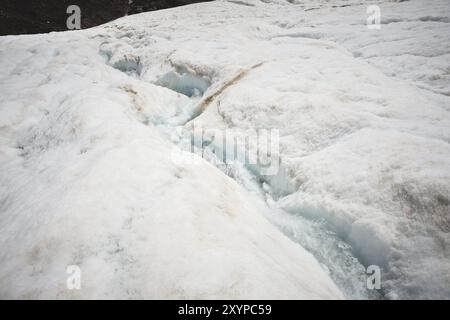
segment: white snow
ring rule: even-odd
[[[0,37],[0,297],[13,298],[339,298],[450,298],[450,97],[449,93],[450,17],[449,1],[361,2],[357,1],[268,1],[244,0],[203,3],[129,16],[89,30],[41,35]],[[195,155],[196,162],[174,162],[172,153],[187,142],[179,135],[181,127],[184,133],[199,127],[205,130],[232,129],[236,137],[250,129],[279,129],[281,170],[275,176],[262,176],[260,168],[240,163],[223,165],[205,148],[205,161]],[[377,294],[365,289],[365,267],[375,264],[382,268],[382,290]],[[67,290],[66,266],[79,265],[82,271],[82,290]],[[366,28],[367,4],[379,4],[382,16],[380,31]]]

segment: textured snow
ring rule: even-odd
[[[0,37],[0,296],[10,298],[379,298],[450,298],[450,77],[450,4],[446,1],[365,2],[353,1],[268,1],[245,0],[210,2],[130,16],[90,30],[42,35]],[[229,128],[238,136],[249,129],[280,129],[281,170],[274,176],[262,176],[258,167],[220,165],[211,155],[193,162],[174,162],[172,156],[182,138],[175,133],[201,127],[210,130]],[[364,267],[375,264],[382,268],[382,290],[377,294],[365,290]],[[67,265],[80,265],[82,272],[82,290],[66,290]],[[366,6],[375,3],[381,7],[381,30],[368,30]]]
[[[44,44],[41,37],[8,38],[8,51],[16,62],[16,66],[2,83],[2,125],[4,141],[2,145],[1,290],[1,297],[38,298],[336,298],[342,297],[339,291],[310,254],[288,239],[262,217],[257,207],[247,200],[239,185],[203,160],[200,165],[175,165],[171,160],[172,143],[155,127],[158,123],[174,116],[186,102],[186,97],[154,85],[139,82],[104,64],[102,57],[97,54],[98,45],[74,34],[54,34]],[[82,290],[66,290],[66,265],[79,265],[82,271]],[[68,39],[74,36],[73,46],[66,46]]]

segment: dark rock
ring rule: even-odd
[[[126,15],[167,8],[199,2],[202,2],[206,0],[100,0],[3,0],[0,9],[0,35],[8,35],[38,33],[44,33],[54,31],[62,31],[67,30],[66,21],[69,16],[66,12],[68,6],[73,5],[78,5],[81,10],[81,28],[83,29],[99,25]]]

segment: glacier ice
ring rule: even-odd
[[[450,122],[449,71],[450,40],[448,1],[378,2],[382,9],[381,30],[368,30],[365,25],[366,11],[358,2],[270,1],[242,0],[205,3],[125,17],[89,30],[41,35],[0,37],[0,296],[7,298],[333,298],[450,298]],[[231,130],[237,137],[250,130],[280,130],[280,171],[275,175],[263,175],[259,169],[236,161],[219,161],[212,152],[215,145],[197,146],[204,159],[194,154],[195,162],[173,162],[173,150],[191,150],[185,137],[196,127],[206,131]],[[382,290],[373,293],[365,288],[366,266],[375,265],[382,267]],[[66,290],[67,265],[79,265],[82,272],[82,290]]]

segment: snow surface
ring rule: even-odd
[[[9,298],[345,298],[450,298],[450,24],[449,1],[282,1],[232,0],[198,4],[129,16],[89,30],[41,35],[0,37],[0,297]],[[196,129],[231,129],[238,136],[250,129],[279,129],[281,169],[275,176],[262,176],[260,168],[240,163],[220,164],[207,147],[204,160],[194,154],[195,162],[174,161],[173,152],[185,148],[184,134]],[[382,268],[382,288],[378,293],[366,289],[365,267],[376,264]],[[66,290],[66,266],[79,265],[82,271],[82,290]],[[378,4],[381,9],[381,30],[366,28],[367,5]]]

